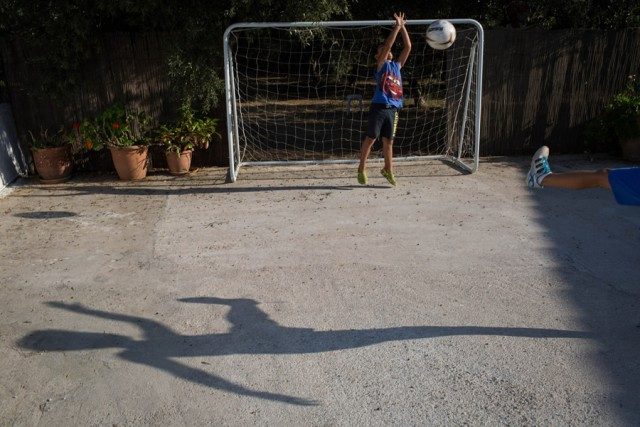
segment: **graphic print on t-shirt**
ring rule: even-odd
[[[389,70],[383,74],[381,81],[382,81],[382,92],[392,99],[402,99],[403,93],[401,78],[400,76],[393,73],[393,70]]]

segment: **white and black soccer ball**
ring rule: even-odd
[[[437,20],[429,25],[426,35],[426,40],[430,47],[437,50],[443,50],[448,48],[455,42],[456,36],[456,29],[451,22],[444,20]]]

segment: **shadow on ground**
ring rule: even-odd
[[[357,348],[385,342],[451,336],[491,335],[532,338],[590,338],[592,334],[583,332],[551,329],[466,326],[413,326],[356,330],[338,330],[318,331],[308,328],[293,328],[279,325],[258,307],[258,302],[250,299],[226,299],[214,297],[196,297],[180,299],[184,303],[212,304],[229,306],[227,319],[232,325],[228,332],[202,335],[184,335],[176,333],[162,323],[146,318],[91,309],[82,305],[48,302],[49,306],[94,317],[130,323],[142,329],[144,340],[135,340],[124,335],[63,330],[38,330],[24,337],[17,343],[23,348],[39,351],[67,351],[112,348],[122,349],[118,355],[121,359],[159,369],[179,378],[230,393],[298,405],[316,405],[320,402],[309,399],[250,389],[200,369],[193,368],[177,362],[176,358],[204,356],[278,354],[284,355],[316,353]]]
[[[153,196],[200,194],[223,194],[265,192],[348,190],[362,190],[391,188],[378,173],[382,163],[373,160],[368,169],[371,180],[367,186],[359,185],[356,181],[356,173],[357,165],[338,165],[282,166],[275,174],[272,167],[251,166],[242,168],[237,183],[225,182],[225,172],[221,169],[202,170],[187,176],[175,177],[159,172],[150,174],[145,180],[129,182],[119,181],[115,175],[79,175],[71,181],[60,184],[42,184],[38,181],[26,182],[33,189],[46,191],[48,197],[63,197],[102,194],[106,195]],[[396,164],[397,174],[401,179],[429,177],[433,178],[463,176],[469,174],[456,165],[446,161],[432,160],[424,160],[422,169],[408,162],[400,162]],[[33,192],[24,195],[16,194],[15,197],[34,197]]]
[[[594,361],[610,382],[603,389],[612,390],[613,394],[604,396],[612,407],[617,409],[625,424],[640,425],[640,269],[640,208],[617,205],[611,193],[601,189],[577,191],[550,189],[535,192],[533,196],[538,213],[536,221],[547,231],[541,238],[548,243],[549,258],[554,260],[563,283],[559,288],[566,294],[566,299],[578,309],[584,329],[589,331],[598,344],[599,351],[593,354]],[[569,165],[569,169],[594,169],[577,162]]]

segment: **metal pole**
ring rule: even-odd
[[[483,69],[484,41],[484,31],[482,26],[478,22],[474,22],[478,30],[478,62],[476,88],[476,101],[475,106],[476,110],[475,119],[476,120],[475,125],[475,159],[473,172],[477,170],[479,166],[480,142],[482,99]]]
[[[458,151],[458,159],[462,159],[462,146],[463,144],[466,125],[469,101],[470,97],[470,92],[473,76],[473,66],[475,59],[475,54],[476,48],[475,43],[472,46],[467,72],[466,85],[464,105],[463,112]]]
[[[231,81],[229,45],[229,35],[234,26],[230,26],[225,31],[223,39],[224,68],[225,80],[225,93],[226,103],[227,119],[226,117],[227,125],[228,151],[229,155],[229,180],[235,183],[236,175],[234,161],[234,137],[232,117],[235,113],[234,109],[232,107],[232,102],[231,97],[233,96],[231,90]]]

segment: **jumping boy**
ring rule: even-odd
[[[537,150],[532,159],[530,169],[527,175],[527,183],[529,187],[534,188],[551,187],[577,190],[591,188],[602,188],[611,190],[618,204],[640,206],[640,167],[577,171],[562,173],[553,173],[548,163],[549,147],[543,146]]]
[[[362,144],[357,178],[359,183],[363,185],[367,184],[366,162],[373,144],[378,137],[382,137],[383,144],[384,166],[381,173],[391,185],[396,186],[396,181],[393,172],[392,155],[392,147],[398,121],[398,110],[403,107],[403,96],[401,70],[409,55],[411,48],[411,42],[405,26],[406,21],[404,13],[394,14],[395,25],[385,42],[379,46],[375,57],[376,61],[375,79],[376,86],[369,114],[366,136]],[[397,61],[393,61],[391,50],[399,32],[402,32],[403,49]]]

